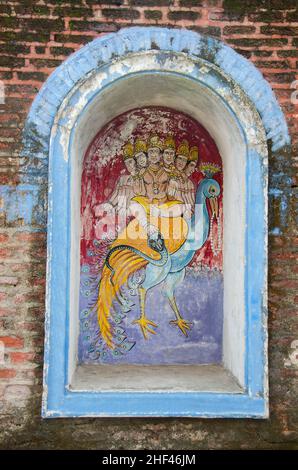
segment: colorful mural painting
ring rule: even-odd
[[[197,121],[181,112],[162,107],[147,107],[129,111],[115,118],[99,131],[88,148],[84,159],[81,190],[81,264],[79,363],[185,364],[220,363],[222,358],[223,292],[222,252],[223,222],[222,196],[223,180],[221,157],[214,142],[208,133]]]

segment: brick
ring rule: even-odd
[[[277,26],[268,25],[264,26],[260,26],[262,27],[260,29],[262,34],[270,35],[276,35],[293,36],[298,35],[298,25],[297,27],[291,26]]]
[[[194,21],[201,17],[201,13],[193,11],[187,10],[183,10],[185,11],[178,10],[180,11],[170,11],[168,14],[168,16],[169,20],[176,21],[184,21],[182,20]]]
[[[43,297],[41,297],[41,292],[37,292],[37,288],[35,292],[30,291],[29,293],[18,294],[16,295],[15,296],[13,301],[15,305],[19,305],[24,303],[25,302],[33,302],[38,304],[43,302]]]
[[[47,3],[49,5],[55,6],[63,4],[78,6],[78,5],[81,6],[87,3],[94,3],[94,4],[99,2],[95,0],[72,0],[48,0]],[[32,0],[25,0],[29,3],[31,2],[32,4]],[[99,0],[100,3],[102,1],[100,0]],[[22,0],[23,3],[24,0]]]
[[[18,71],[17,74],[18,78],[25,81],[30,80],[31,82],[31,80],[43,82],[47,77],[47,75],[41,72],[22,72]]]
[[[260,50],[257,50],[253,51],[253,54],[258,57],[268,57],[272,56],[272,51]]]
[[[188,7],[190,8],[195,7],[199,7],[203,6],[203,1],[197,0],[179,0],[179,5],[182,7]]]
[[[210,11],[208,15],[209,19],[209,20],[220,21],[232,22],[233,21],[238,22],[242,22],[244,19],[244,15],[242,12],[232,11],[216,12],[218,11]]]
[[[12,11],[10,6],[6,3],[7,4],[4,4],[0,5],[0,14],[2,13],[7,15],[11,15]]]
[[[256,30],[255,26],[246,26],[238,25],[236,26],[226,26],[223,28],[223,32],[225,35],[236,34],[244,34],[242,35],[250,34],[254,33]]]
[[[255,64],[258,67],[263,68],[261,67],[268,68],[275,68],[282,69],[289,68],[290,66],[288,62],[280,60],[281,61],[276,60],[272,60],[270,61],[256,61]]]
[[[233,44],[237,46],[246,47],[276,47],[286,45],[288,44],[288,40],[285,38],[264,39],[250,38],[236,38],[234,39],[227,39],[227,42]]]
[[[296,11],[291,11],[287,12],[286,17],[287,21],[292,22],[298,22],[298,9],[294,10]]]
[[[14,77],[13,76],[12,72],[8,71],[0,71],[0,79],[5,80],[10,80]]]
[[[13,364],[22,363],[29,362],[27,361],[32,361],[34,358],[35,354],[31,352],[10,352],[9,355],[10,359]]]
[[[16,314],[16,310],[14,310],[7,308],[1,307],[0,310],[0,317],[7,317],[11,318],[10,317]]]
[[[1,276],[0,277],[0,285],[11,285],[16,286],[18,282],[18,278],[17,277]]]
[[[268,8],[282,10],[287,10],[293,8],[295,8],[297,5],[297,1],[295,0],[267,0]],[[255,1],[255,2],[257,6],[261,3],[256,0]]]
[[[174,2],[174,0],[130,0],[130,4],[134,6],[156,7],[169,6],[173,4]]]
[[[0,44],[0,53],[16,55],[17,54],[28,54],[30,51],[30,47],[23,45],[12,43],[8,42],[10,43],[2,44]]]
[[[2,30],[5,29],[17,29],[19,26],[19,19],[15,17],[9,17],[4,16],[6,17],[0,17],[0,27]]]
[[[0,66],[5,67],[12,68],[16,68],[23,67],[25,64],[25,59],[21,58],[14,57],[10,56],[6,56],[2,55],[1,57],[0,55]]]
[[[29,5],[15,5],[14,9],[17,15],[31,15],[29,16],[36,15],[42,15],[40,16],[50,15],[50,10],[47,6],[43,5],[36,5],[33,4]]]
[[[0,336],[0,341],[3,342],[6,348],[23,348],[24,344],[24,340],[22,338],[14,336]]]
[[[108,5],[121,6],[124,2],[124,0],[100,0],[100,2],[97,1],[99,0],[86,0],[86,2],[89,6],[89,4],[94,5],[98,5],[99,2],[100,4],[101,5]]]
[[[286,72],[282,73],[272,73],[265,75],[270,82],[281,83],[289,83],[293,82],[296,78],[296,73],[294,72]]]
[[[162,17],[162,12],[158,10],[145,10],[144,13],[146,19],[153,20],[160,20]]]
[[[38,54],[44,54],[46,50],[47,49],[43,46],[35,46],[35,52]]]
[[[298,49],[294,49],[296,50],[283,50],[277,51],[278,58],[279,57],[298,57]]]
[[[86,8],[87,7],[82,8],[76,7],[77,8],[69,7],[58,7],[53,10],[53,14],[54,16],[63,17],[71,17],[84,18],[89,16],[92,17],[93,13],[92,9]]]
[[[50,50],[51,54],[53,54],[53,56],[58,56],[62,55],[63,56],[67,56],[74,52],[75,50],[75,49],[67,47],[51,47]]]
[[[279,10],[286,10],[291,8],[295,8],[296,4],[296,0],[238,0],[240,1],[234,0],[224,0],[222,5],[225,11],[232,10],[242,11],[243,13],[247,13],[255,11],[259,9],[266,10],[272,10],[270,11]]]
[[[55,42],[60,43],[64,43],[62,44],[69,43],[84,44],[94,39],[94,37],[92,36],[73,34],[59,34],[59,33],[54,35],[54,38]],[[89,27],[89,22],[88,24],[88,29]]]
[[[129,20],[138,19],[140,16],[140,12],[137,10],[124,8],[120,9],[113,8],[115,9],[109,9],[105,8],[103,9],[102,10],[102,15],[110,19],[122,19]]]
[[[21,31],[22,32],[9,31],[3,32],[5,31],[0,31],[0,40],[3,41],[27,42],[36,42],[41,43],[48,42],[50,39],[50,33],[46,32],[41,32],[37,33]]]
[[[29,243],[36,242],[40,242],[44,243],[46,239],[46,234],[41,232],[27,232],[23,231],[25,232],[20,232],[16,234],[15,235],[16,240],[23,242],[27,242]]]
[[[19,129],[3,128],[2,128],[1,132],[1,136],[2,138],[7,137],[12,137],[17,138],[15,137],[20,137],[20,133]],[[6,90],[8,93],[16,91],[15,90],[15,85],[7,85],[6,88]],[[28,91],[27,89],[26,87],[26,91]]]
[[[114,32],[118,30],[119,28],[114,24],[113,23],[109,24],[103,22],[91,21],[81,21],[71,20],[69,23],[70,30],[77,31],[82,31],[87,32],[85,31],[107,32]]]
[[[36,307],[28,307],[28,314],[29,318],[30,316],[34,318],[35,319],[39,319],[43,320],[44,318],[44,308]]]
[[[58,67],[61,63],[62,61],[57,59],[53,60],[54,59],[30,59],[30,63],[38,69],[43,68],[54,68]]]
[[[3,379],[12,378],[16,376],[16,371],[13,369],[1,369],[0,367],[0,379]]]
[[[266,11],[258,13],[249,14],[248,16],[248,20],[254,22],[263,22],[267,23],[278,22],[283,22],[284,20],[284,13],[281,11],[274,11],[268,10],[270,11]]]
[[[199,33],[201,33],[200,34],[212,36],[216,37],[220,37],[221,35],[221,31],[220,27],[210,26],[202,27],[204,26],[191,26],[186,28]]]
[[[20,20],[21,27],[26,30],[33,31],[41,32],[46,31],[51,33],[52,32],[64,31],[64,21],[61,19],[30,19],[24,18]]]

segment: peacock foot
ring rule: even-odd
[[[187,331],[191,329],[193,325],[192,323],[187,321],[180,317],[180,318],[176,320],[172,320],[171,319],[170,324],[175,325],[179,326],[178,327],[182,332],[185,336],[188,336]]]
[[[145,339],[148,339],[147,333],[155,334],[157,333],[149,326],[156,327],[157,327],[157,324],[152,321],[148,319],[143,315],[138,319],[133,321],[132,323],[134,324],[138,324],[140,327],[142,332]]]

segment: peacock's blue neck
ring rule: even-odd
[[[189,230],[187,238],[185,242],[178,251],[171,256],[171,272],[179,271],[188,265],[192,259],[196,251],[202,247],[207,239],[209,231],[209,216],[206,204],[206,198],[204,191],[207,181],[203,180],[200,184],[197,190],[195,202],[195,211],[189,223]]]
[[[206,202],[206,197],[204,193],[205,186],[207,182],[204,178],[201,182],[198,187],[195,200],[195,211],[191,219],[190,224],[190,228],[187,240],[189,248],[190,247],[195,251],[202,247],[207,239],[209,230],[209,215]]]

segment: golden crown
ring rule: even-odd
[[[123,157],[124,159],[133,158],[134,154],[134,147],[132,143],[131,142],[127,142],[123,147]]]
[[[177,155],[181,155],[187,158],[188,158],[189,154],[189,145],[187,141],[188,140],[183,140],[181,144],[178,147],[177,151]]]
[[[148,150],[150,148],[159,148],[161,150],[163,149],[163,145],[161,140],[158,135],[153,135],[148,139],[147,146]]]
[[[165,140],[164,143],[164,149],[174,149],[175,151],[176,147],[175,140],[174,140],[172,135],[168,135]]]
[[[189,155],[189,161],[193,161],[197,162],[199,157],[198,148],[197,146],[193,146],[190,148]]]
[[[146,152],[147,150],[147,145],[145,141],[139,138],[137,138],[135,144],[135,155],[141,152]]]
[[[212,162],[202,162],[199,168],[203,175],[209,178],[210,178],[215,174],[221,171],[221,169],[220,165],[217,164]]]

